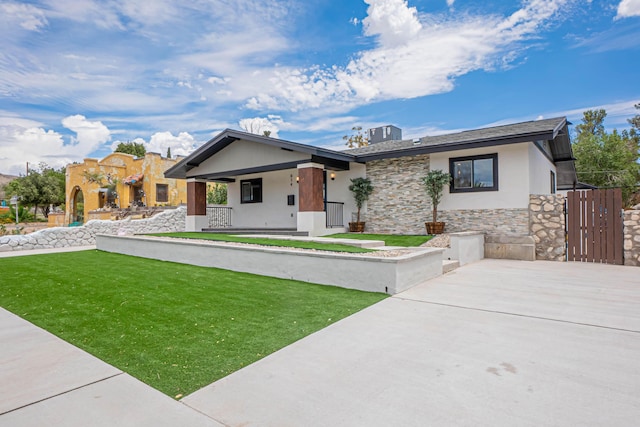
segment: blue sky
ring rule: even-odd
[[[150,151],[185,155],[225,128],[272,131],[274,137],[337,149],[345,147],[342,138],[355,124],[367,128],[390,124],[401,128],[406,138],[564,115],[577,124],[586,108],[607,108],[607,128],[628,128],[626,120],[635,114],[634,103],[640,103],[640,0],[585,1],[569,0],[480,1],[458,0],[213,0],[49,0],[22,2],[0,0],[0,173],[24,174],[26,162],[59,166],[88,157],[102,158],[120,141],[142,141]]]

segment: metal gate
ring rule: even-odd
[[[615,264],[623,264],[622,196],[620,188],[614,189],[578,191],[571,191],[567,192],[566,210],[567,214],[566,225],[568,247],[567,252],[569,261],[579,261]]]

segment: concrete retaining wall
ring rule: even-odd
[[[424,281],[442,274],[442,248],[422,248],[413,250],[410,254],[394,257],[359,256],[351,254],[304,251],[281,248],[237,246],[216,243],[135,236],[115,236],[99,235],[96,240],[97,248],[101,250],[129,255],[206,267],[214,267],[262,275],[374,292],[383,292],[394,294],[410,288]]]
[[[485,243],[485,234],[482,232],[469,231],[471,232],[450,233],[450,247],[446,249],[443,255],[443,260],[458,260],[460,266],[473,262],[479,261],[485,257],[484,247]]]
[[[68,247],[95,245],[95,236],[99,234],[120,235],[144,233],[184,231],[185,226],[186,210],[185,206],[172,210],[167,210],[150,218],[135,220],[127,219],[119,221],[101,220],[88,221],[83,227],[57,227],[44,229],[27,235],[9,235],[0,237],[0,251],[11,251]]]
[[[535,246],[535,242],[533,236],[519,236],[497,235],[487,235],[485,238],[485,257],[495,259],[506,259],[530,261],[535,261],[536,257]]]

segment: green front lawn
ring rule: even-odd
[[[393,246],[412,247],[419,246],[430,240],[434,236],[422,235],[401,235],[379,234],[344,233],[330,235],[324,237],[337,238],[343,238],[367,240],[380,240],[384,241],[386,246]]]
[[[45,329],[171,396],[186,395],[332,323],[385,298],[384,294],[370,293],[217,269],[171,263],[97,251],[78,252],[5,258],[0,259],[2,282],[0,289],[0,306]]]
[[[207,240],[227,242],[248,243],[266,246],[291,247],[294,248],[311,249],[338,252],[358,253],[373,252],[373,250],[351,246],[342,244],[320,243],[308,241],[292,240],[249,237],[234,235],[213,233],[195,232],[175,232],[173,233],[162,233],[148,234],[152,236],[170,237]]]

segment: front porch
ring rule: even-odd
[[[348,189],[351,178],[365,176],[365,166],[352,161],[352,156],[336,152],[261,136],[228,130],[219,135],[178,165],[165,173],[168,178],[187,178],[187,208],[186,231],[207,231],[220,229],[224,232],[249,230],[267,231],[271,234],[280,233],[319,236],[346,231],[346,227],[356,209],[352,196]],[[211,206],[206,204],[208,182],[227,183],[227,206]]]

